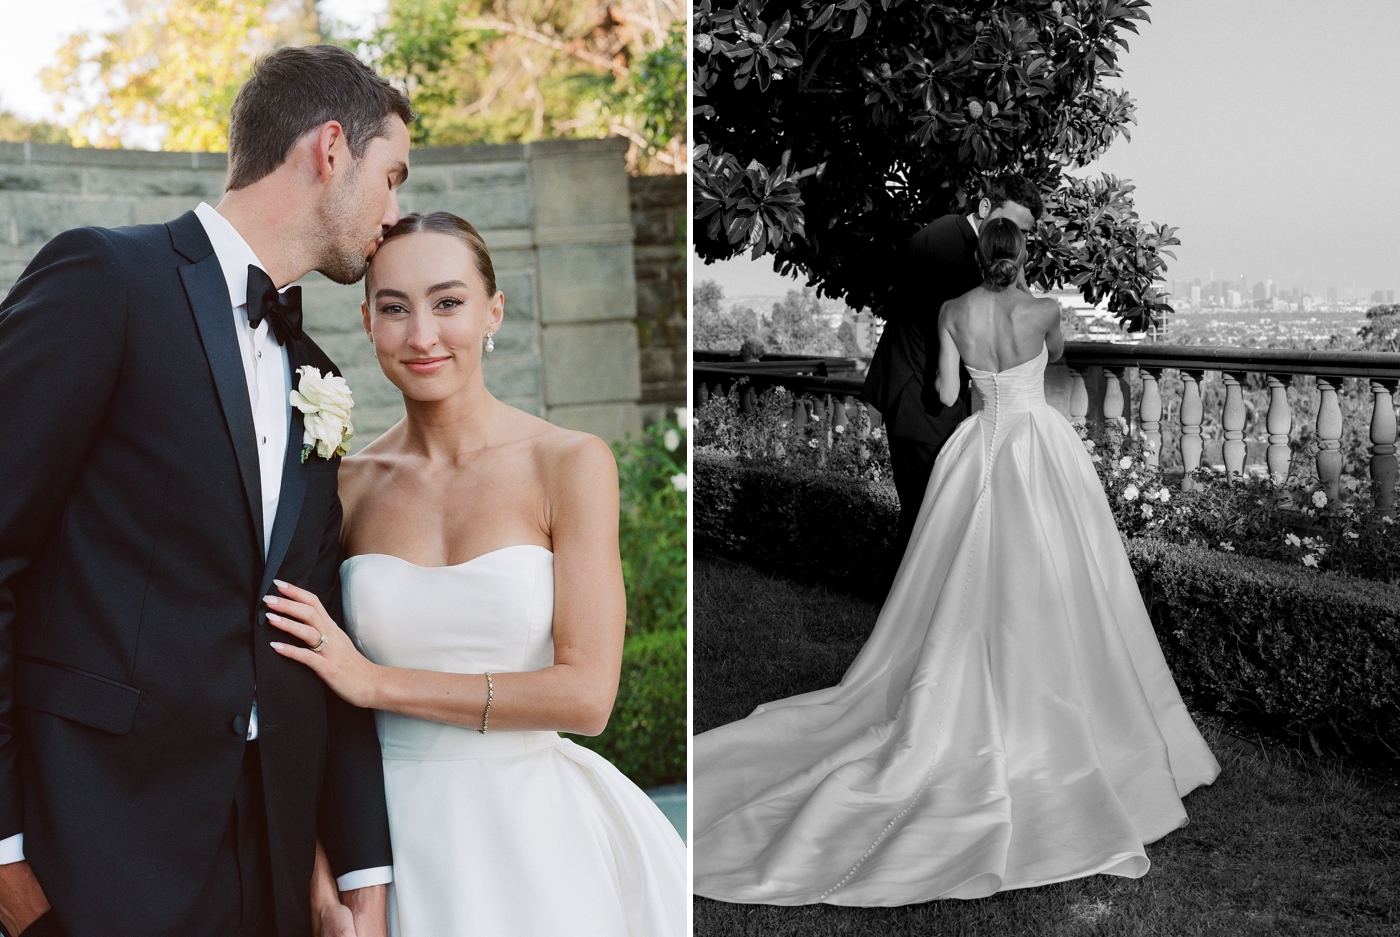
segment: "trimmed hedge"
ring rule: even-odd
[[[1144,539],[1128,540],[1128,555],[1165,655],[1179,686],[1199,706],[1233,714],[1264,733],[1377,757],[1400,756],[1400,588],[1277,562]],[[693,526],[696,550],[732,557],[769,572],[882,600],[897,563],[892,541],[899,506],[892,490],[852,480],[740,462],[732,457],[696,453],[693,475],[695,489]]]
[[[686,681],[687,677],[686,634],[685,630],[667,630],[632,636],[625,640],[618,695],[606,730],[597,737],[569,736],[572,740],[604,756],[643,789],[686,780],[687,750]]]

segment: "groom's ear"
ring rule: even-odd
[[[985,220],[989,215],[992,207],[989,199],[984,197],[979,200],[977,207],[977,215],[979,219]]]
[[[313,131],[314,137],[313,164],[318,180],[323,183],[328,181],[334,173],[338,171],[343,173],[349,169],[348,161],[351,157],[345,138],[344,130],[339,122],[332,119]]]

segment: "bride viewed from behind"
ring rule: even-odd
[[[305,591],[281,585],[268,619],[298,640],[275,648],[309,666],[345,701],[376,710],[395,862],[389,897],[389,933],[398,937],[571,934],[661,937],[685,933],[688,906],[685,845],[657,806],[609,762],[557,733],[599,734],[607,724],[618,686],[625,621],[625,597],[618,545],[619,494],[616,467],[608,446],[597,437],[560,428],[497,400],[486,390],[481,365],[503,320],[504,303],[485,243],[471,225],[452,214],[408,215],[386,233],[367,274],[363,324],[385,374],[403,392],[406,418],[341,466],[344,632]],[[315,888],[336,888],[319,850]]]
[[[1182,797],[1220,772],[1181,699],[1154,635],[1101,484],[1074,427],[1044,399],[1044,368],[1063,348],[1057,304],[1023,291],[1024,235],[1009,218],[992,218],[981,225],[978,248],[985,282],[941,308],[938,391],[945,404],[957,397],[960,359],[980,392],[983,407],[958,425],[936,460],[909,544],[872,634],[837,686],[761,705],[750,716],[694,738],[694,870],[697,895],[741,903],[895,906],[943,898],[974,898],[1096,874],[1140,877],[1150,868],[1145,846],[1187,823]]]

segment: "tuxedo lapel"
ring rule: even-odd
[[[253,525],[259,557],[264,540],[260,471],[248,389],[240,354],[228,290],[217,256],[210,246],[208,255],[194,263],[178,268],[189,300],[213,377],[219,401],[234,448],[239,471]]]
[[[278,505],[267,555],[261,593],[267,593],[286,553],[298,521],[307,486],[307,470],[301,459],[304,430],[304,416],[298,408],[292,406]],[[291,389],[295,388],[298,368],[305,364],[302,341],[291,341],[286,345],[291,375]]]

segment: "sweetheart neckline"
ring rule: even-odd
[[[461,563],[448,565],[428,566],[417,564],[392,554],[371,552],[348,557],[342,562],[342,566],[354,559],[370,556],[386,557],[419,569],[455,569],[469,565],[487,557],[510,550],[525,548],[531,548],[541,550],[553,557],[553,551],[536,544],[515,544],[487,551]]]

